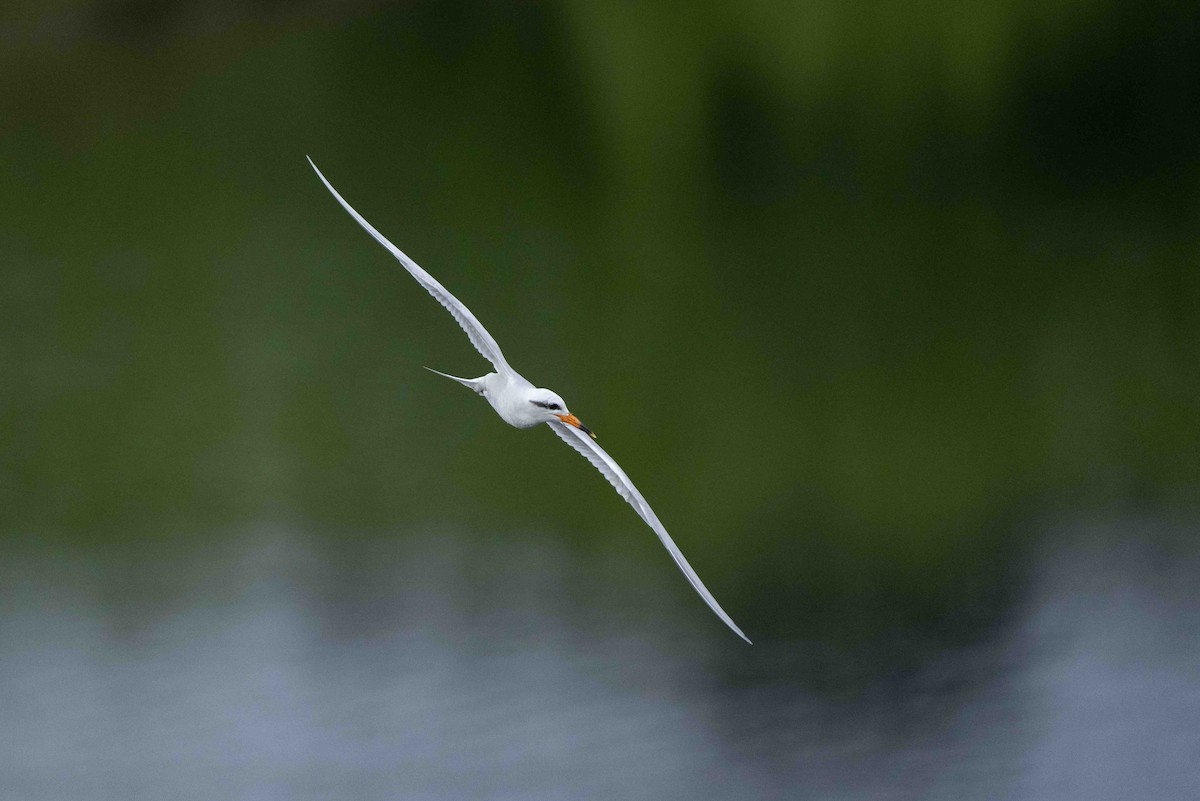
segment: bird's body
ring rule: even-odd
[[[536,404],[540,403],[553,403],[552,400],[541,401],[537,399],[550,391],[535,387],[521,376],[515,374],[507,376],[492,373],[484,377],[483,396],[502,419],[516,428],[527,429],[548,421],[545,413],[547,409]],[[565,414],[567,406],[559,399],[557,404]]]
[[[506,376],[498,373],[490,373],[476,380],[479,392],[505,422],[517,428],[524,429],[532,428],[546,421],[544,415],[538,414],[539,408],[530,402],[535,387],[522,377],[514,373]]]
[[[528,380],[513,371],[507,374],[490,373],[475,379],[462,378],[426,368],[435,373],[456,381],[484,397],[501,418],[513,427],[526,429],[550,422],[545,412],[565,411],[566,407],[561,398],[549,390],[533,386]],[[568,414],[554,414],[553,417],[574,417]]]
[[[482,395],[505,422],[519,429],[533,428],[547,420],[538,413],[538,407],[532,405],[532,392],[534,388],[531,384],[518,376],[505,377],[495,373],[491,373],[484,377]]]
[[[595,437],[568,409],[562,398],[550,390],[535,386],[509,366],[495,340],[464,305],[427,272],[381,234],[349,205],[309,159],[319,178],[342,206],[371,236],[392,253],[411,275],[454,317],[478,351],[494,365],[495,371],[471,380],[430,370],[455,381],[483,396],[502,419],[514,427],[526,429],[545,423],[570,446],[581,453],[599,471],[657,535],[689,582],[718,617],[745,641],[750,642],[716,601],[679,550],[649,505],[616,462],[594,441]]]

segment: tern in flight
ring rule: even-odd
[[[615,488],[659,538],[692,586],[717,616],[744,641],[751,642],[720,606],[692,568],[642,495],[611,456],[595,442],[595,435],[568,409],[564,400],[551,390],[536,387],[509,365],[495,340],[468,308],[427,272],[386,238],[359,214],[334,188],[309,157],[309,163],[329,191],[357,223],[394,256],[407,271],[453,316],[480,354],[494,366],[495,371],[478,378],[466,379],[431,370],[439,375],[454,380],[485,398],[501,418],[514,427],[528,429],[544,423],[569,445],[583,455]]]

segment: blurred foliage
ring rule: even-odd
[[[601,537],[659,560],[658,546],[589,466],[547,434],[507,429],[476,399],[419,368],[477,375],[485,368],[450,320],[332,203],[303,160],[309,153],[353,204],[472,307],[530,379],[560,391],[635,479],[720,598],[783,631],[838,632],[970,617],[1006,588],[1030,510],[1197,505],[1200,338],[1197,191],[1200,186],[1200,13],[1185,3],[1020,2],[942,3],[468,4],[11,3],[0,19],[0,493],[0,537],[108,540],[221,533],[243,520],[274,519],[345,534],[399,532],[445,522],[488,534],[531,528],[596,549]]]

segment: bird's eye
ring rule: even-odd
[[[552,404],[547,404],[547,408],[550,410],[561,410],[562,407],[556,403],[550,403]]]

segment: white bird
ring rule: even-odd
[[[465,379],[432,370],[430,371],[456,381],[484,397],[503,420],[514,427],[526,429],[545,423],[565,442],[584,456],[615,488],[657,535],[689,582],[717,616],[744,641],[751,642],[721,607],[697,575],[667,532],[655,513],[618,464],[594,441],[595,437],[567,408],[565,401],[551,390],[536,387],[509,365],[495,340],[468,308],[427,272],[365,220],[334,188],[311,160],[307,158],[324,185],[354,220],[395,257],[402,265],[456,320],[480,354],[494,366],[496,371],[474,379]]]

